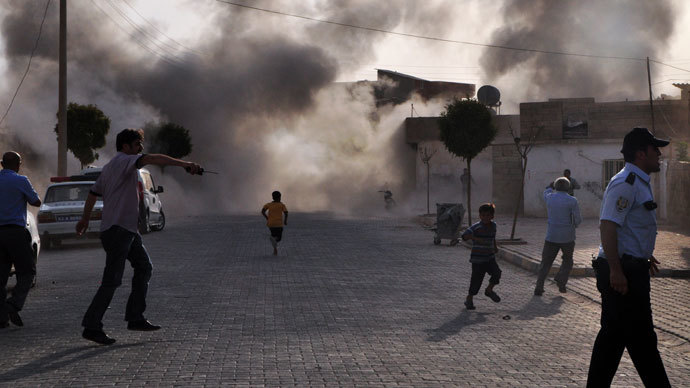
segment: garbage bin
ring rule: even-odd
[[[434,244],[439,245],[443,239],[449,239],[451,246],[457,244],[460,233],[461,225],[465,210],[463,205],[458,203],[436,203],[437,211],[437,218],[434,238]]]

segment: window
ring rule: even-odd
[[[621,159],[614,160],[603,160],[603,176],[602,183],[603,181],[602,190],[605,190],[612,177],[618,173],[625,165],[625,161]]]

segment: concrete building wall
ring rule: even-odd
[[[467,203],[463,193],[463,186],[460,178],[466,166],[466,161],[449,153],[440,140],[427,140],[419,142],[416,168],[416,194],[413,209],[426,211],[427,169],[420,156],[423,149],[436,152],[429,162],[430,177],[429,182],[429,201],[431,213],[435,213],[435,203]],[[472,185],[471,199],[472,208],[477,209],[481,203],[491,202],[493,180],[492,151],[490,146],[471,161]],[[474,218],[477,211],[473,209],[472,213]]]
[[[545,206],[542,196],[543,191],[548,184],[563,174],[563,170],[567,168],[571,170],[572,177],[576,179],[582,188],[575,191],[575,195],[578,200],[583,217],[598,217],[604,190],[604,160],[623,160],[620,151],[620,141],[601,141],[597,142],[583,141],[574,144],[562,143],[548,143],[536,144],[529,154],[524,188],[525,192],[524,205],[524,212],[526,216],[543,217],[547,215]]]
[[[690,225],[690,162],[671,161],[668,165],[666,178],[667,184],[666,197],[667,195],[666,207],[666,211],[670,222],[686,226]]]

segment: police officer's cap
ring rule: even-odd
[[[634,151],[645,147],[648,145],[652,145],[656,147],[664,147],[668,145],[669,141],[656,138],[647,128],[639,127],[634,127],[624,138],[623,149],[620,151],[623,153],[627,150]]]

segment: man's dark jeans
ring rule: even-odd
[[[628,284],[628,292],[624,295],[613,290],[610,285],[610,269],[606,259],[599,258],[593,262],[596,274],[597,287],[602,297],[601,328],[596,338],[589,369],[587,387],[610,387],[624,350],[626,349],[645,387],[671,387],[657,347],[657,338],[653,324],[650,297],[650,285],[649,262],[644,259],[637,259],[624,255],[621,259],[621,265]]]
[[[543,291],[544,287],[544,283],[547,277],[555,259],[557,257],[559,250],[562,251],[562,263],[559,270],[554,279],[557,283],[559,287],[564,287],[567,283],[569,276],[573,266],[573,256],[575,243],[574,241],[566,243],[554,243],[546,240],[543,247],[542,256],[537,278],[536,289]]]
[[[125,261],[129,260],[133,269],[132,289],[127,303],[125,321],[135,321],[145,319],[143,314],[146,308],[146,298],[148,286],[152,271],[152,265],[148,254],[142,243],[141,236],[118,226],[114,226],[101,233],[101,241],[106,253],[106,263],[101,284],[88,309],[82,321],[82,326],[89,329],[101,330],[103,326],[102,319],[113,297],[115,291],[121,284],[125,266]]]
[[[17,225],[2,225],[0,228],[0,322],[7,322],[9,318],[8,314],[11,310],[20,311],[23,307],[33,281],[36,271],[31,244],[31,236],[29,231],[24,227]],[[11,297],[6,300],[6,288],[12,264],[14,264],[17,281]]]

